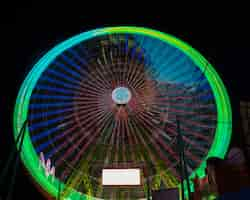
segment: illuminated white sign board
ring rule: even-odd
[[[140,173],[140,169],[103,169],[102,172],[102,184],[105,186],[129,186],[140,185],[141,183]]]

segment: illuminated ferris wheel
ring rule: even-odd
[[[177,137],[179,133],[182,135],[189,177],[196,175],[200,177],[204,175],[205,161],[208,157],[224,157],[231,137],[231,111],[229,99],[223,83],[214,69],[198,52],[183,42],[167,34],[150,29],[134,27],[111,27],[88,31],[73,37],[57,45],[41,58],[34,66],[22,85],[16,103],[14,119],[14,129],[16,138],[23,123],[27,118],[28,124],[21,156],[26,167],[35,181],[46,191],[49,196],[57,196],[60,184],[62,198],[78,199],[82,197],[101,199],[108,198],[127,199],[145,198],[146,179],[153,189],[177,187],[181,182],[180,163],[177,146]],[[102,169],[114,167],[142,168],[142,184],[134,188],[107,188],[102,185]],[[178,131],[177,121],[180,127]]]

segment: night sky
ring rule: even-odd
[[[99,6],[97,0],[91,5],[58,4],[54,3],[54,5],[42,3],[17,5],[10,3],[1,7],[0,23],[1,39],[0,47],[1,51],[1,81],[0,88],[1,93],[0,104],[0,148],[1,168],[10,153],[13,144],[12,119],[15,100],[20,86],[22,82],[34,63],[48,50],[60,42],[74,35],[94,28],[107,26],[124,25],[142,26],[155,29],[171,34],[188,43],[202,54],[215,68],[222,79],[228,91],[231,101],[233,109],[233,120],[237,122],[239,115],[239,99],[250,99],[249,80],[250,40],[249,21],[250,17],[244,9],[234,5],[229,9],[225,7],[219,8],[212,5],[201,5],[201,8],[192,10],[186,9],[184,12],[177,7],[161,5],[154,6],[152,1],[145,8],[141,5],[137,6],[120,1],[113,5]],[[18,171],[17,179],[15,185],[15,189],[14,200],[21,196],[27,199],[45,199],[36,189],[21,167]],[[7,184],[1,188],[0,196],[6,194]],[[234,141],[237,140],[237,130],[234,129]],[[101,12],[97,8],[102,7]]]

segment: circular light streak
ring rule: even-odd
[[[91,130],[96,126],[96,133],[108,133],[105,124],[98,120],[101,112],[108,113],[113,116],[113,120],[119,128],[112,128],[125,135],[116,135],[117,141],[121,142],[129,131],[123,131],[124,127],[137,133],[136,137],[131,144],[139,142],[144,149],[136,151],[145,163],[155,164],[154,169],[157,174],[151,173],[152,177],[167,177],[162,179],[166,185],[175,186],[178,181],[178,159],[175,152],[176,132],[175,122],[177,114],[181,116],[181,126],[186,146],[186,155],[190,157],[189,170],[190,178],[196,174],[200,177],[204,175],[205,161],[207,157],[216,157],[223,158],[227,150],[231,138],[232,120],[230,102],[225,88],[220,78],[210,63],[189,45],[170,35],[150,29],[135,27],[107,27],[86,32],[73,37],[57,45],[42,57],[34,66],[23,83],[17,98],[14,116],[14,133],[16,139],[24,121],[28,118],[29,124],[24,140],[24,145],[21,156],[26,167],[37,183],[52,196],[57,196],[59,183],[62,183],[63,192],[68,194],[64,198],[79,198],[80,192],[75,187],[71,188],[65,179],[70,176],[69,169],[80,160],[81,152],[95,150],[88,147],[92,136],[96,137]],[[45,159],[50,161],[55,168],[55,177],[51,178],[47,176],[39,166],[39,153],[46,151]],[[93,173],[82,174],[84,185],[92,184]],[[82,45],[86,43],[86,48],[93,47],[92,55],[79,56],[79,52],[86,51]],[[79,128],[78,141],[69,134]],[[57,142],[62,138],[74,148],[66,148],[63,143]],[[60,152],[59,148],[66,149],[61,156],[53,157],[56,153]],[[92,114],[87,108],[99,109],[98,113]],[[83,68],[82,66],[87,66],[86,60],[92,62],[92,66]],[[66,156],[74,151],[78,152],[71,158]],[[85,159],[89,159],[87,155],[97,156],[97,154],[88,152]],[[123,147],[133,147],[128,141]],[[91,116],[97,124],[92,127]],[[159,179],[155,178],[153,184],[157,186]],[[88,168],[83,163],[78,169]],[[121,107],[111,104],[127,104]],[[63,134],[52,135],[60,130]],[[126,124],[128,120],[133,121],[127,127]],[[96,58],[95,62],[91,61],[91,56]],[[91,195],[91,191],[87,191],[82,192]],[[74,121],[66,120],[73,116]],[[128,89],[131,84],[134,91]],[[121,145],[117,142],[112,147]],[[71,122],[78,125],[69,126]],[[143,156],[143,152],[148,153],[147,156]],[[85,125],[90,130],[84,129]],[[90,166],[90,161],[85,163]],[[124,79],[123,75],[128,75]],[[96,107],[91,107],[92,103]],[[71,180],[77,181],[77,178]],[[98,55],[94,55],[96,51]]]

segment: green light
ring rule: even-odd
[[[217,107],[217,125],[215,137],[212,146],[208,153],[207,157],[215,157],[224,158],[226,152],[231,138],[232,124],[232,116],[230,102],[225,88],[221,79],[214,69],[201,54],[187,44],[174,37],[164,33],[150,29],[135,27],[109,27],[107,28],[102,28],[79,34],[57,45],[41,58],[34,66],[24,81],[22,85],[16,101],[14,116],[14,134],[16,139],[24,121],[26,120],[28,112],[28,108],[32,92],[39,78],[53,60],[64,51],[79,43],[94,37],[108,34],[121,33],[139,34],[155,38],[163,41],[181,50],[185,54],[189,56],[205,75],[212,89],[215,99]],[[28,129],[26,130],[23,149],[21,155],[22,160],[32,176],[42,187],[45,190],[52,196],[57,196],[58,185],[59,183],[57,178],[53,183],[50,179],[47,179],[45,175],[39,171],[38,167],[39,163],[39,159],[31,142]],[[206,166],[205,160],[199,167],[194,171],[190,177],[194,177],[195,173],[200,177],[204,176],[204,169]],[[73,190],[69,197],[72,199],[79,198],[80,194]],[[62,189],[64,186],[62,183]]]

